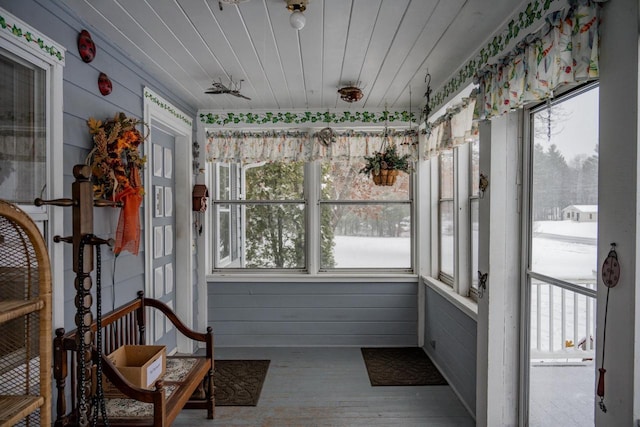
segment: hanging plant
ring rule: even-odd
[[[134,254],[138,253],[140,234],[139,209],[144,193],[140,172],[146,161],[146,157],[140,155],[139,148],[146,138],[136,127],[144,122],[134,118],[129,118],[123,113],[117,113],[113,118],[104,122],[91,118],[87,121],[89,131],[93,136],[94,146],[87,158],[86,163],[92,167],[92,179],[95,198],[103,198],[122,203],[123,208],[121,212],[116,235],[116,244],[113,252],[117,254],[124,250],[128,250]]]
[[[375,152],[373,156],[365,156],[366,164],[359,172],[363,174],[371,174],[373,180],[375,185],[379,185],[390,186],[394,184],[399,171],[407,173],[411,171],[410,159],[410,154],[399,155],[395,144],[385,142],[380,151]]]

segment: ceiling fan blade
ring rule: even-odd
[[[248,97],[243,95],[238,92],[231,92],[231,94],[237,97],[242,98],[247,100],[251,100],[252,99]]]

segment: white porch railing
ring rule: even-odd
[[[595,352],[595,298],[593,297],[596,284],[596,280],[586,280],[581,283],[587,291],[586,293],[577,292],[532,277],[531,292],[531,343],[530,356],[531,360],[542,359],[553,359],[558,362],[563,360],[570,361],[593,359]]]

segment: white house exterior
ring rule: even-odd
[[[596,222],[598,218],[598,205],[570,205],[562,210],[562,217],[566,220],[570,219],[574,221],[581,222]]]

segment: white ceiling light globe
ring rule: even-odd
[[[290,18],[290,25],[297,30],[301,30],[305,25],[306,21],[306,19],[302,12],[296,10],[296,11],[292,12]]]

